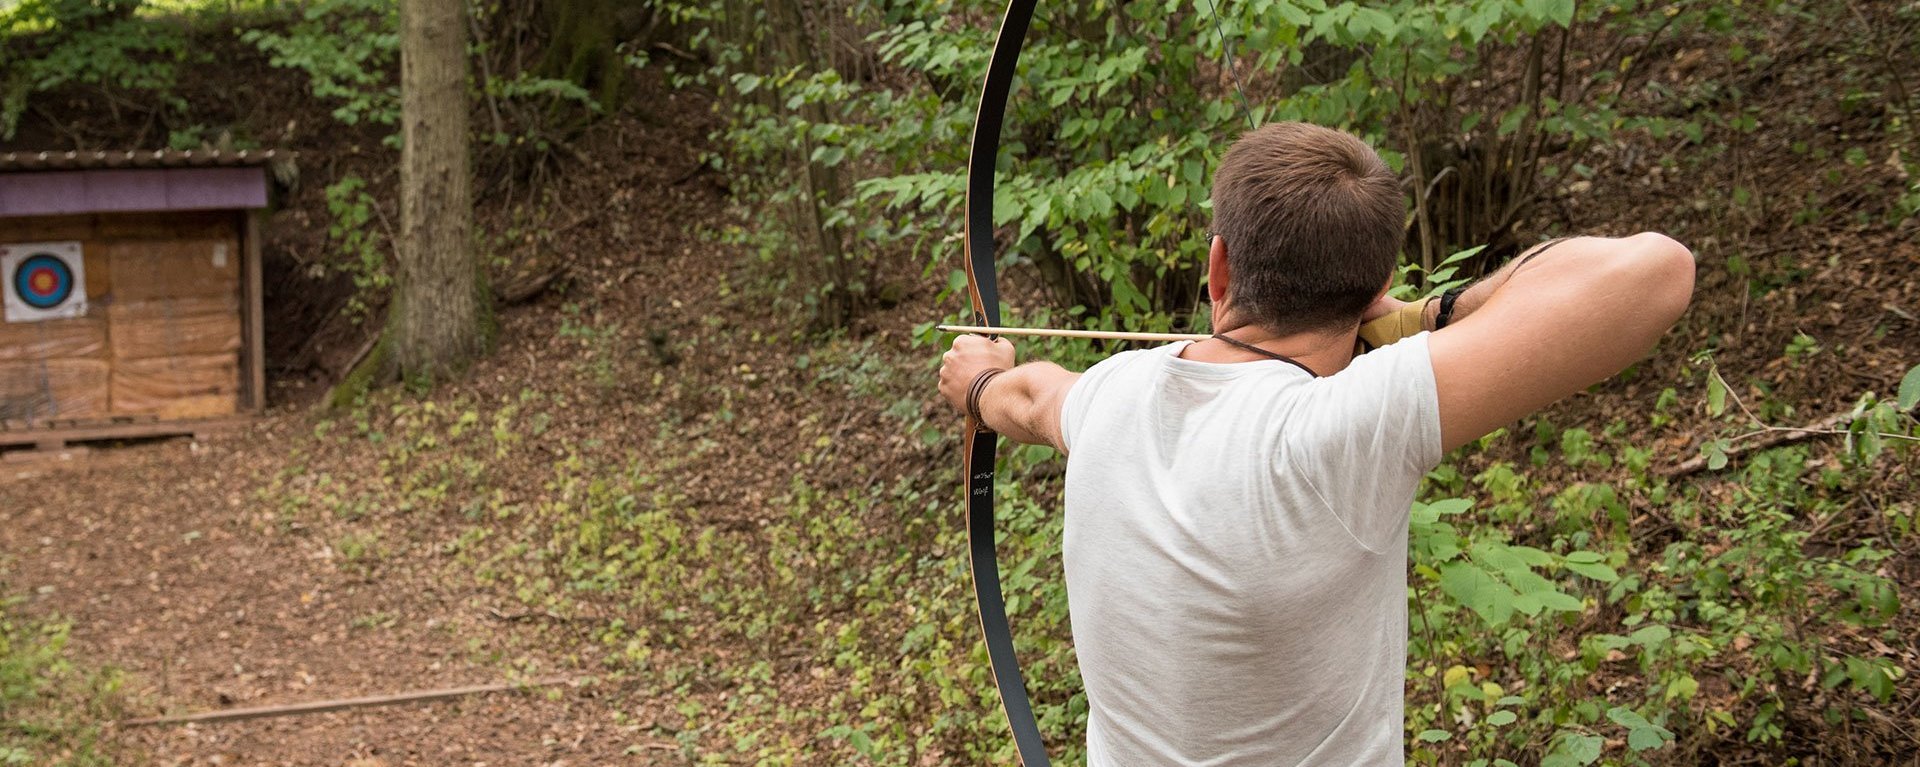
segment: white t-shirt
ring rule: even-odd
[[[1360,765],[1403,765],[1403,682],[1405,673],[1407,520],[1418,481],[1442,456],[1436,389],[1424,333],[1363,355],[1338,374],[1318,379],[1285,362],[1205,363],[1177,357],[1185,342],[1117,355],[1087,370],[1066,397],[1061,428],[1069,452],[1063,549],[1073,635],[1090,705],[1089,767]]]

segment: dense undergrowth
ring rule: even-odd
[[[1662,227],[1696,246],[1703,274],[1697,308],[1656,355],[1616,382],[1462,450],[1429,476],[1413,515],[1407,738],[1413,764],[1607,764],[1880,763],[1916,749],[1913,618],[1920,559],[1914,526],[1918,377],[1914,294],[1872,272],[1913,279],[1915,100],[1907,85],[1915,10],[1838,2],[1467,2],[1355,4],[1284,0],[1271,3],[1059,6],[1035,29],[1001,160],[1000,236],[1013,311],[1025,321],[1152,329],[1192,326],[1211,159],[1248,120],[1311,119],[1359,131],[1382,146],[1415,193],[1403,290],[1417,294],[1477,272],[1544,232]],[[752,4],[655,3],[674,44],[624,47],[628,63],[669,73],[679,88],[715,91],[722,122],[706,165],[724,174],[736,209],[705,222],[711,252],[652,275],[667,293],[638,298],[614,266],[583,259],[575,288],[513,332],[544,363],[509,385],[476,378],[424,398],[386,392],[314,421],[253,496],[292,524],[318,524],[350,568],[429,550],[454,572],[569,627],[585,667],[675,709],[643,724],[699,764],[1004,764],[1012,757],[973,616],[958,507],[956,423],[931,399],[932,332],[860,333],[955,310],[953,236],[974,90],[990,46],[992,3]],[[1085,716],[1059,562],[1059,458],[1040,448],[1003,451],[1000,542],[1009,606],[1043,729],[1061,763],[1080,763]],[[379,125],[391,104],[391,19],[379,2],[328,0],[237,34],[307,81],[313,99],[343,124]],[[331,177],[313,216],[332,223],[328,268],[353,276],[360,316],[385,286],[378,189],[354,171]],[[511,113],[596,102],[553,81],[501,73],[478,90]],[[507,173],[538,210],[497,211],[488,241],[532,240],[547,178]],[[533,119],[502,123],[491,144],[536,147],[545,168],[568,142]],[[162,99],[151,118],[186,146],[223,130]],[[42,94],[108,86],[72,78],[10,81],[9,121]],[[1046,342],[1023,353],[1084,367],[1113,350]],[[683,300],[698,318],[677,338],[647,328]],[[73,40],[40,35],[26,51],[47,68]],[[408,518],[446,520],[452,535],[413,542]],[[727,264],[715,283],[672,280],[716,259]],[[525,158],[502,149],[482,173]],[[606,119],[646,121],[633,106]]]
[[[1873,719],[1913,696],[1899,652],[1910,647],[1887,560],[1912,554],[1911,505],[1892,505],[1853,536],[1832,535],[1859,491],[1914,463],[1912,450],[1818,459],[1803,445],[1757,453],[1719,482],[1675,483],[1660,477],[1647,448],[1541,419],[1527,432],[1489,438],[1528,447],[1527,463],[1493,461],[1470,473],[1456,460],[1433,472],[1414,515],[1408,736],[1415,762],[1463,763],[1478,758],[1549,764],[1708,764],[1731,747],[1757,754],[1814,753],[1823,728],[1877,730]],[[972,763],[1008,757],[983,654],[978,650],[950,479],[939,464],[834,490],[804,479],[850,457],[825,433],[813,439],[819,459],[796,455],[792,484],[741,519],[702,511],[676,488],[676,476],[711,465],[731,429],[719,414],[661,429],[643,459],[588,445],[547,462],[538,493],[514,492],[487,479],[498,465],[522,465],[531,439],[574,406],[525,391],[493,401],[385,402],[321,427],[323,441],[371,446],[382,455],[379,481],[310,484],[314,467],[298,462],[261,494],[298,518],[308,497],[331,516],[358,517],[364,509],[457,507],[471,526],[449,549],[458,565],[535,612],[589,621],[600,649],[594,668],[679,702],[681,721],[654,725],[681,741],[689,757],[712,763]],[[1041,719],[1064,763],[1078,762],[1085,707],[1067,638],[1065,590],[1058,567],[1057,460],[1031,449],[1015,451],[1000,491],[1007,590]],[[816,352],[791,395],[895,403],[893,425],[945,451],[953,437],[917,405],[920,366],[907,358],[876,364],[871,347],[840,341]],[[1830,740],[1875,760],[1896,754],[1885,732]],[[1537,483],[1528,472],[1551,464],[1573,467],[1572,482]]]

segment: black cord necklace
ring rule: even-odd
[[[1311,376],[1318,377],[1317,373],[1302,363],[1290,357],[1220,334],[1213,334],[1212,338],[1225,342],[1233,346],[1265,356],[1272,359],[1288,363],[1300,368]]]

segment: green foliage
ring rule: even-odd
[[[1879,632],[1888,643],[1900,633],[1889,624],[1900,608],[1894,585],[1876,571],[1890,553],[1869,544],[1830,554],[1814,554],[1796,518],[1831,513],[1839,501],[1816,490],[1803,447],[1761,453],[1747,463],[1736,498],[1716,500],[1676,491],[1641,467],[1622,485],[1571,486],[1553,501],[1554,519],[1535,519],[1530,494],[1499,464],[1476,478],[1489,498],[1481,506],[1454,497],[1417,503],[1410,518],[1413,565],[1410,691],[1420,691],[1436,677],[1443,694],[1407,711],[1415,763],[1436,763],[1438,753],[1421,744],[1447,742],[1486,763],[1532,762],[1526,743],[1548,743],[1541,764],[1586,765],[1601,761],[1607,738],[1622,738],[1627,751],[1610,764],[1638,764],[1634,756],[1671,747],[1678,731],[1712,732],[1741,722],[1748,741],[1775,742],[1785,734],[1776,717],[1786,706],[1785,691],[1811,675],[1827,688],[1846,691],[1829,705],[1829,715],[1845,720],[1859,702],[1885,700],[1907,671],[1866,645],[1832,644],[1819,638]],[[1641,552],[1628,537],[1606,533],[1625,526],[1623,495],[1636,507],[1658,501],[1675,519],[1696,519],[1661,551]],[[1639,680],[1603,695],[1586,682],[1597,673],[1619,678]],[[1732,692],[1702,697],[1702,679],[1719,678]],[[1435,473],[1436,489],[1453,486],[1446,467]],[[1579,648],[1569,657],[1548,650],[1569,641]],[[1533,530],[1522,543],[1514,530]],[[1564,634],[1577,621],[1580,633]]]
[[[1905,411],[1913,411],[1916,405],[1920,405],[1920,365],[1916,365],[1905,374],[1898,389],[1897,398],[1898,409]]]
[[[272,66],[299,69],[307,74],[314,96],[325,102],[338,104],[332,115],[346,126],[367,122],[388,126],[398,122],[400,110],[398,85],[393,76],[397,67],[399,43],[397,30],[398,4],[389,0],[321,0],[304,6],[300,18],[282,30],[265,28],[243,30],[240,38],[269,54]]]
[[[0,598],[0,764],[75,767],[104,767],[113,763],[100,744],[102,722],[114,717],[121,678],[112,671],[91,671],[75,666],[67,657],[69,626],[63,622],[30,620],[18,614],[15,597]]]
[[[241,39],[268,53],[273,66],[303,71],[316,98],[337,105],[331,115],[345,126],[368,124],[392,128],[400,119],[398,4],[389,0],[320,0],[302,7],[298,18],[283,28],[259,27],[240,32]],[[549,147],[541,116],[555,106],[569,106],[585,113],[600,113],[600,106],[583,86],[567,80],[542,77],[529,70],[498,71],[492,66],[475,67],[477,94],[489,103],[494,118],[490,129],[483,129],[478,139],[497,146],[535,145],[543,153]],[[483,5],[475,8],[477,28],[484,31],[488,19],[503,12],[499,6]],[[497,54],[492,43],[483,39],[471,42],[475,55],[483,59]],[[390,146],[398,147],[398,136],[390,133],[385,139]],[[504,122],[503,114],[516,118],[514,126]]]
[[[132,94],[134,101],[127,107],[159,114],[181,114],[187,106],[173,91],[180,66],[192,55],[181,27],[134,17],[142,0],[24,0],[0,9],[0,140],[13,138],[33,96],[71,87]]]
[[[327,230],[329,240],[336,246],[339,258],[331,262],[332,269],[351,275],[355,288],[344,309],[356,323],[365,319],[371,310],[370,302],[392,284],[392,277],[386,254],[389,240],[385,220],[375,220],[380,213],[379,202],[367,188],[366,182],[357,175],[347,174],[325,189],[326,204],[332,221]]]
[[[1287,0],[1219,6],[1201,5],[1119,5],[1096,12],[1097,24],[1040,24],[1029,34],[1007,120],[994,205],[1006,265],[1032,264],[1050,305],[1103,328],[1156,329],[1191,325],[1203,275],[1209,175],[1220,150],[1252,121],[1307,120],[1360,132],[1411,175],[1411,185],[1468,207],[1416,199],[1418,254],[1406,276],[1423,278],[1415,294],[1478,273],[1493,251],[1441,260],[1444,253],[1510,237],[1517,218],[1558,178],[1592,172],[1578,162],[1580,149],[1632,132],[1699,139],[1700,126],[1682,119],[1628,113],[1622,95],[1633,69],[1624,58],[1604,61],[1576,94],[1526,84],[1478,89],[1479,81],[1509,82],[1486,69],[1504,53],[1541,51],[1550,44],[1580,49],[1564,56],[1625,56],[1600,35],[1568,31],[1585,22],[1602,22],[1618,35],[1657,34],[1669,26],[1643,2],[1585,6],[1566,0],[1359,3]],[[717,2],[681,11],[709,28],[700,38],[715,50],[715,66],[697,77],[722,88],[731,112],[722,159],[749,209],[819,209],[818,216],[738,233],[771,254],[830,254],[846,240],[869,253],[910,250],[941,272],[954,266],[966,138],[991,44],[990,30],[950,20],[995,17],[1000,6],[900,1],[848,7],[851,21],[866,28],[887,78],[857,77],[816,60],[768,55],[773,40],[729,34],[763,11]],[[1230,48],[1243,72],[1284,72],[1277,83],[1258,79],[1247,107],[1236,97],[1220,63]],[[1728,13],[1681,4],[1676,12],[1686,28],[1723,20]],[[1570,147],[1568,167],[1543,162],[1538,147],[1552,142]],[[1477,170],[1461,157],[1492,151],[1511,158]],[[1498,188],[1511,197],[1481,199],[1467,191]],[[842,186],[817,184],[822,171],[836,174]],[[817,279],[859,279],[865,268]],[[1460,136],[1446,146],[1433,145],[1434,136]],[[1513,174],[1496,180],[1472,176],[1480,172]],[[1455,227],[1427,224],[1429,219],[1464,222]],[[823,292],[843,286],[815,284],[803,288]]]
[[[597,311],[591,311],[574,302],[563,306],[563,318],[555,336],[562,341],[575,341],[590,350],[589,365],[594,383],[602,389],[609,389],[618,383],[617,373],[620,354],[621,323],[616,320],[607,320]]]

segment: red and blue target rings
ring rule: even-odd
[[[23,303],[34,309],[45,310],[55,308],[66,302],[73,294],[75,281],[72,268],[64,259],[47,253],[36,253],[19,262],[10,278],[16,295]]]

